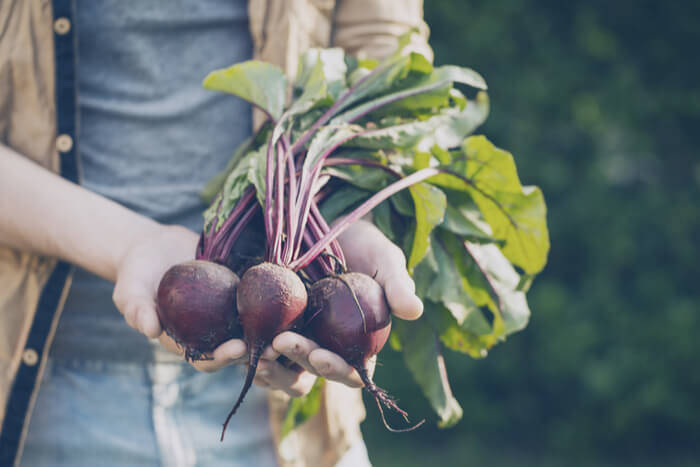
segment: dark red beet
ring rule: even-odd
[[[384,418],[380,402],[399,413],[407,420],[407,413],[399,408],[384,389],[377,387],[367,372],[367,362],[383,348],[389,336],[391,328],[391,313],[382,287],[370,276],[359,273],[345,273],[339,275],[329,276],[314,283],[309,292],[309,303],[307,327],[313,339],[321,346],[339,355],[358,372],[367,389],[375,398],[385,425],[390,431],[407,431],[419,427],[423,422],[407,430],[397,430],[389,427]]]
[[[212,351],[226,340],[242,336],[242,331],[238,323],[236,303],[236,291],[239,280],[238,276],[226,267],[209,261],[194,260],[173,266],[162,277],[157,294],[157,312],[162,326],[166,333],[185,349],[185,357],[189,360],[198,360],[203,358],[205,353]]]
[[[227,424],[242,402],[253,381],[259,359],[265,347],[270,345],[275,336],[294,327],[302,319],[307,303],[307,291],[301,279],[292,271],[285,267],[266,262],[249,268],[243,275],[238,286],[237,295],[238,312],[249,354],[248,372],[242,390],[236,403],[226,419],[221,436],[222,441]]]

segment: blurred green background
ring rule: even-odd
[[[464,409],[464,418],[454,429],[440,430],[433,424],[408,434],[391,434],[382,427],[373,401],[367,400],[368,418],[362,428],[375,466],[605,466],[609,465],[676,466],[700,465],[700,341],[694,333],[700,331],[700,249],[700,155],[694,134],[700,133],[700,2],[508,0],[425,0],[425,12],[438,65],[449,63],[469,66],[479,71],[490,85],[491,115],[481,132],[515,156],[523,183],[541,185],[547,200],[552,248],[546,270],[537,278],[528,296],[533,316],[527,328],[493,349],[487,359],[477,360],[446,352],[447,366],[454,393]],[[416,419],[432,412],[397,355],[387,348],[381,355],[376,380],[400,400],[400,405]]]

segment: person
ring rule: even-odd
[[[394,50],[397,37],[413,26],[424,33],[414,48],[430,55],[420,0],[294,0],[123,1],[7,0],[0,4],[3,34],[0,38],[0,306],[0,465],[270,465],[295,466],[370,465],[358,426],[364,416],[357,373],[338,356],[291,331],[277,336],[263,357],[252,389],[222,443],[218,442],[221,424],[242,383],[247,350],[242,340],[229,340],[212,352],[210,360],[185,363],[180,350],[162,331],[153,304],[160,276],[172,265],[193,258],[204,208],[197,194],[206,181],[224,167],[231,152],[252,130],[250,109],[245,103],[200,89],[201,78],[209,71],[253,57],[275,63],[293,77],[299,55],[309,47],[341,46],[351,54],[381,58]],[[395,317],[416,320],[422,311],[401,251],[368,222],[358,222],[339,238],[351,269],[375,275],[384,288]],[[327,379],[319,412],[281,442],[281,423],[289,398],[307,394],[318,375]],[[290,370],[275,361],[282,354],[303,370]]]

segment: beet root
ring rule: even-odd
[[[236,303],[236,291],[239,280],[238,276],[226,267],[209,261],[194,260],[172,266],[163,276],[158,287],[156,308],[159,319],[164,330],[173,340],[185,350],[185,356],[189,361],[204,359],[207,352],[211,352],[219,345],[227,340],[243,336],[238,321]]]
[[[346,273],[329,276],[314,283],[309,292],[309,300],[308,317],[306,325],[313,339],[321,346],[341,356],[345,361],[356,369],[367,389],[375,399],[386,428],[394,432],[410,431],[421,425],[424,421],[408,429],[397,430],[388,425],[383,415],[382,404],[402,415],[408,421],[407,413],[400,408],[384,389],[377,386],[368,374],[367,365],[369,359],[380,352],[388,339],[391,328],[391,313],[382,287],[370,276],[359,273]]]
[[[307,291],[301,279],[292,271],[285,267],[266,262],[249,268],[243,275],[237,290],[237,300],[238,312],[249,354],[248,372],[240,396],[224,422],[221,438],[223,440],[225,430],[231,418],[241,404],[253,381],[260,356],[266,346],[270,345],[275,336],[296,326],[303,318],[303,314],[307,304]]]

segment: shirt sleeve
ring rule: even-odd
[[[423,0],[338,0],[335,15],[333,29],[333,45],[343,48],[347,53],[362,58],[372,58],[381,59],[396,51],[398,37],[412,28],[416,28],[420,34],[413,35],[409,50],[420,53],[432,61],[433,53],[428,43],[429,29],[423,18]]]

